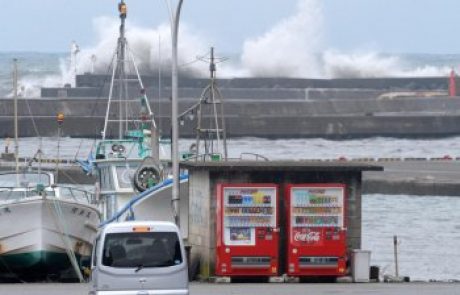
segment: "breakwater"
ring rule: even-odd
[[[408,97],[388,99],[346,99],[342,100],[332,99],[317,100],[295,99],[275,99],[265,100],[229,99],[225,101],[225,117],[228,137],[250,136],[272,138],[304,138],[313,137],[336,138],[348,138],[382,136],[405,137],[436,137],[456,135],[460,134],[460,99],[441,97]],[[107,101],[103,99],[93,98],[47,98],[29,100],[19,99],[19,136],[24,137],[37,136],[35,126],[41,136],[54,136],[57,132],[56,113],[63,112],[66,116],[62,135],[67,136],[92,138],[99,135],[102,129]],[[162,135],[169,136],[171,123],[170,114],[171,105],[169,100],[163,99],[152,104]],[[2,125],[1,136],[13,136],[13,101],[9,99],[0,99],[0,124]],[[196,121],[185,120],[180,129],[181,137],[195,137]],[[195,99],[180,99],[179,108],[182,112],[195,103]],[[130,101],[132,112],[136,113],[138,101]],[[114,135],[118,134],[118,130],[109,130],[109,134]]]
[[[405,137],[440,137],[460,134],[460,98],[447,98],[448,79],[444,77],[432,78],[380,78],[358,79],[298,79],[276,78],[221,79],[216,82],[224,98],[224,113],[228,137],[303,138],[319,137],[328,138],[350,138],[380,136]],[[37,136],[37,131],[42,136],[53,136],[57,133],[56,114],[62,111],[66,117],[62,135],[67,136],[92,138],[99,135],[102,128],[107,105],[110,80],[108,76],[87,74],[76,76],[76,87],[42,88],[40,99],[19,99],[19,134],[23,137]],[[161,135],[165,137],[170,136],[171,117],[170,78],[159,79],[152,76],[144,77],[144,83]],[[193,79],[182,77],[180,81],[179,98],[179,109],[180,113],[197,103],[204,89],[210,82],[206,79]],[[13,101],[9,99],[0,99],[0,123],[3,127],[1,131],[3,136],[13,136]],[[129,81],[127,91],[132,99],[125,102],[134,120],[139,112],[139,86],[134,81]],[[196,117],[191,121],[187,115],[180,127],[180,136],[185,137],[195,137]],[[110,114],[114,119],[119,106],[114,102]],[[108,136],[117,136],[118,130],[109,127]],[[118,97],[117,89],[114,89],[114,97]]]

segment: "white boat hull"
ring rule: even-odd
[[[93,242],[100,219],[99,213],[96,208],[86,204],[70,201],[51,198],[46,199],[38,196],[14,202],[0,204],[0,252],[0,268],[2,275],[23,277],[23,275],[33,277],[38,276],[59,275],[71,268],[68,252],[69,248],[78,259],[83,256],[90,256]]]

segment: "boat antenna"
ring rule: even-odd
[[[17,186],[19,186],[19,155],[18,134],[18,61],[15,57],[15,59],[13,59],[13,87],[14,109],[14,142],[15,162],[16,176]]]
[[[204,90],[201,95],[196,112],[197,112],[196,155],[196,159],[197,161],[200,153],[201,141],[203,141],[205,158],[207,156],[211,156],[211,158],[218,156],[220,160],[227,160],[228,156],[224,112],[223,97],[217,85],[217,64],[225,61],[228,59],[215,57],[215,52],[214,47],[210,47],[210,58],[198,58],[201,60],[209,63],[210,81],[209,85]],[[205,117],[209,117],[210,121],[206,125]]]

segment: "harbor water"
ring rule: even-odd
[[[279,139],[275,140],[258,138],[233,138],[228,140],[229,158],[239,158],[242,153],[254,153],[262,155],[272,160],[330,159],[337,159],[343,157],[348,159],[365,158],[439,158],[448,155],[453,158],[460,157],[460,137],[454,137],[438,139],[404,139],[377,137],[374,138],[345,140],[331,140],[318,138],[308,139]],[[96,139],[66,138],[60,139],[60,157],[64,159],[85,158],[94,149],[97,142]],[[29,157],[34,155],[40,147],[40,138],[19,138],[19,156],[24,157]],[[44,158],[55,158],[57,154],[57,138],[42,138],[42,150]],[[195,139],[181,139],[179,143],[179,151],[187,151],[195,143]],[[0,138],[0,151],[3,152],[7,141],[5,138]],[[10,153],[14,150],[14,140],[8,139]],[[165,146],[162,153],[170,153]]]
[[[371,264],[380,266],[381,274],[394,274],[393,236],[397,234],[399,241],[399,274],[406,276],[410,276],[412,280],[440,280],[444,281],[460,280],[460,253],[456,250],[460,244],[460,209],[460,198],[439,196],[377,195],[365,195],[363,199],[363,234],[362,249],[372,250]],[[321,139],[272,140],[255,138],[230,139],[228,143],[231,158],[238,158],[241,153],[254,153],[261,154],[272,160],[327,159],[336,159],[343,156],[348,159],[359,158],[402,158],[413,157],[434,158],[449,155],[454,158],[460,155],[460,138],[455,138],[415,140],[384,138],[336,141]],[[92,139],[82,139],[62,138],[60,145],[60,156],[65,159],[86,158],[96,142]],[[38,149],[40,140],[36,138],[20,138],[20,156],[33,156]],[[44,158],[55,158],[57,153],[57,138],[44,138],[42,142]],[[187,150],[194,140],[184,139],[180,142],[181,150]],[[5,147],[5,138],[0,143],[0,147]],[[10,150],[13,150],[13,142],[10,142]]]

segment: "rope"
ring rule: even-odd
[[[84,140],[80,140],[79,146],[76,153],[74,157],[74,160],[77,160],[78,156],[79,156],[82,145],[82,144]],[[93,144],[91,146],[90,153],[91,155],[93,151],[95,146],[96,146],[97,138],[95,137],[93,141]]]
[[[33,113],[32,113],[28,99],[25,99],[26,105],[28,109],[29,115],[31,119],[34,130],[36,135],[39,139],[39,148],[37,154],[36,152],[36,156],[40,151],[41,154],[41,148],[42,138],[38,130],[38,128],[35,121]],[[41,165],[41,163],[38,164]],[[35,159],[35,156],[34,157]],[[40,171],[40,168],[39,169]]]
[[[112,65],[116,55],[116,49],[113,55],[112,54],[112,59],[108,66],[107,65],[107,69],[104,80],[100,88],[99,87],[99,92],[97,96],[97,98],[93,103],[91,112],[89,117],[93,117],[97,109],[97,104],[99,101],[99,99],[102,95],[103,89],[104,91],[104,86],[107,82],[108,78],[108,74],[109,74],[112,67]],[[80,150],[83,142],[86,139],[81,139],[80,142],[79,146],[75,155],[75,159],[77,159]],[[97,135],[97,130],[96,133]]]
[[[50,210],[53,214],[54,219],[55,223],[59,230],[61,234],[61,238],[65,246],[65,249],[68,257],[80,282],[84,282],[84,278],[80,271],[75,253],[71,245],[70,237],[69,237],[67,225],[65,218],[63,218],[62,208],[61,207],[56,196],[56,189],[55,191],[55,195],[52,200],[54,206],[54,210],[50,207],[50,203],[45,201],[47,203]]]
[[[28,109],[29,115],[31,119],[35,133],[36,133],[37,137],[41,137],[36,124],[34,117],[29,104],[28,99],[25,99],[26,105]]]

